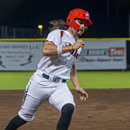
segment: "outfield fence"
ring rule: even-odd
[[[130,38],[82,38],[83,41],[84,39],[85,45],[75,64],[76,64],[77,71],[78,70],[129,70],[130,62]],[[38,38],[34,38],[30,39],[0,39],[0,71],[34,71],[37,69],[37,65],[41,58],[43,57],[42,50],[44,43],[45,39],[44,38],[36,39]],[[77,53],[76,51],[73,53]]]

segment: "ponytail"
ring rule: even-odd
[[[57,19],[59,20],[53,20],[49,22],[49,31],[52,31],[56,29],[67,30],[68,26],[67,26],[65,21],[61,19]]]

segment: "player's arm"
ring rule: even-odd
[[[63,46],[65,47],[60,46],[56,46],[53,42],[47,41],[44,43],[43,51],[43,55],[45,56],[50,55],[55,55],[65,53],[73,50],[77,50],[78,48],[83,47],[84,43],[82,40],[79,40],[75,42],[74,45],[70,46]]]
[[[57,47],[53,42],[47,41],[44,43],[43,51],[43,55],[57,55]],[[62,53],[68,52],[72,50],[73,49],[72,46],[64,46],[66,47],[62,47]]]
[[[88,98],[88,94],[80,87],[77,76],[75,64],[74,63],[71,69],[70,78],[75,87],[75,90],[78,92],[80,96],[80,100],[83,101],[84,99],[84,101]]]

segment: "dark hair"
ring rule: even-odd
[[[67,26],[65,21],[61,19],[57,19],[59,20],[53,20],[49,22],[49,31],[52,31],[56,29],[61,29],[65,30],[69,27]]]

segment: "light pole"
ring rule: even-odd
[[[40,38],[42,38],[42,33],[43,25],[38,25],[38,27],[40,30]]]

